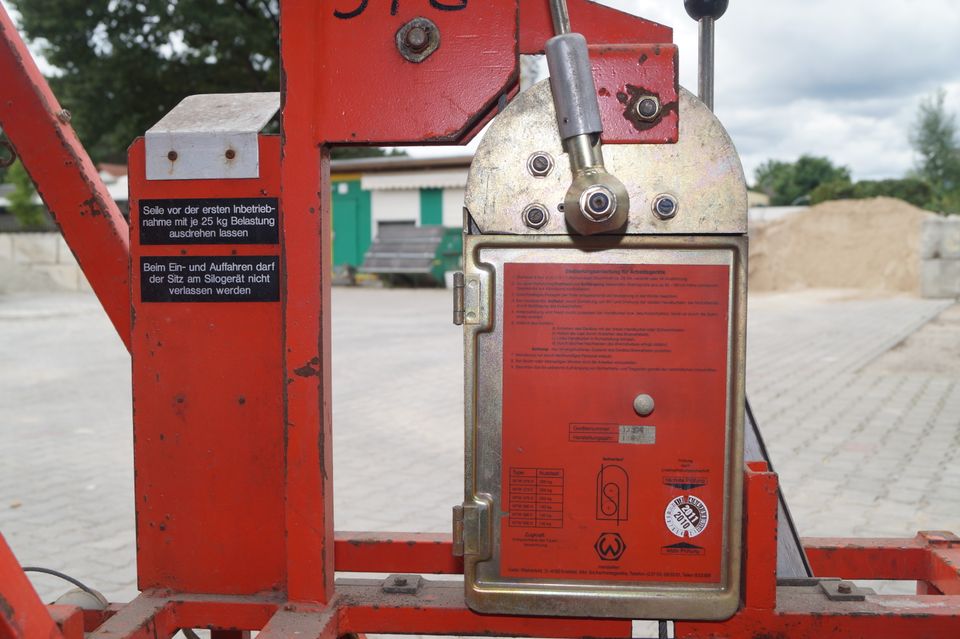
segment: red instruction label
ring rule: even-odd
[[[724,508],[724,469],[730,279],[730,267],[726,265],[509,264],[504,266],[503,411],[503,444],[501,570],[504,577],[561,579],[715,583],[721,580]],[[643,393],[653,398],[654,412],[642,417],[634,410],[634,399]]]

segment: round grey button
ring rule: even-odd
[[[636,413],[640,416],[645,417],[651,415],[655,408],[655,403],[653,398],[647,394],[640,394],[634,399],[633,406]]]

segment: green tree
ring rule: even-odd
[[[24,228],[36,228],[45,226],[47,218],[44,207],[34,201],[36,190],[30,177],[20,161],[16,161],[9,169],[6,176],[8,181],[14,188],[7,196],[9,203],[9,210]]]
[[[73,124],[95,162],[124,162],[127,146],[186,96],[202,93],[277,91],[280,86],[279,43],[279,1],[271,0],[9,0],[21,15],[21,28],[60,73],[49,79],[61,103],[73,113]],[[383,155],[381,149],[367,149],[349,154]]]
[[[850,183],[850,172],[848,168],[835,166],[828,158],[803,155],[795,162],[785,162],[777,160],[769,160],[758,167],[755,173],[756,187],[771,197],[771,205],[782,206],[804,202],[818,186],[828,183]]]
[[[910,141],[919,158],[916,173],[931,185],[934,191],[934,196],[929,207],[951,213],[960,213],[960,137],[955,114],[949,113],[945,105],[946,92],[941,89],[921,102],[911,132]]]
[[[879,197],[888,197],[900,199],[918,207],[927,207],[934,197],[933,190],[929,183],[919,178],[909,177],[901,179],[889,179],[876,181],[870,180],[860,181],[855,184],[845,181],[824,183],[817,187],[811,194],[811,204],[818,204],[825,201],[843,199],[861,199]]]

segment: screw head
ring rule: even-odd
[[[616,211],[617,205],[616,195],[607,187],[601,185],[597,185],[586,189],[581,195],[580,200],[580,204],[581,212],[589,219],[596,222],[602,222],[611,218]]]
[[[429,35],[426,29],[422,25],[418,25],[411,28],[406,34],[405,40],[408,47],[413,51],[418,53],[424,51],[429,44]]]
[[[167,155],[168,160],[171,162],[176,162],[178,158],[178,154],[175,150],[171,150]]]
[[[672,195],[660,195],[655,200],[653,206],[653,212],[660,220],[669,220],[676,216],[679,206],[677,201]]]
[[[530,156],[527,165],[528,171],[535,177],[544,177],[550,174],[554,166],[553,158],[547,153],[543,152],[537,152]]]
[[[655,406],[654,398],[647,394],[640,394],[634,399],[633,406],[634,410],[639,416],[644,417],[648,416],[653,413]]]
[[[539,204],[531,204],[523,211],[523,220],[526,226],[533,229],[539,229],[546,225],[548,218],[547,208]]]
[[[641,120],[648,121],[653,121],[660,115],[661,109],[661,104],[658,98],[654,96],[644,96],[639,99],[634,107],[637,115]]]
[[[236,158],[236,151],[233,149],[227,149],[225,153],[225,156],[227,160],[232,160]]]

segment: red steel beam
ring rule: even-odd
[[[802,540],[814,574],[848,579],[911,580],[923,580],[928,576],[929,562],[929,549],[925,542],[914,539],[855,539],[807,538]]]
[[[100,179],[97,171],[69,123],[68,113],[59,104],[26,47],[8,13],[0,6],[0,126],[14,147],[112,323],[128,349],[130,345],[130,327],[129,246],[128,225]]]
[[[4,539],[0,534],[0,639],[65,639],[51,614],[41,600]],[[74,635],[66,639],[73,639],[79,635]]]
[[[450,534],[436,533],[393,533],[337,532],[335,536],[335,567],[338,572],[377,572],[423,574],[463,574],[463,559],[453,555],[452,538]]]

